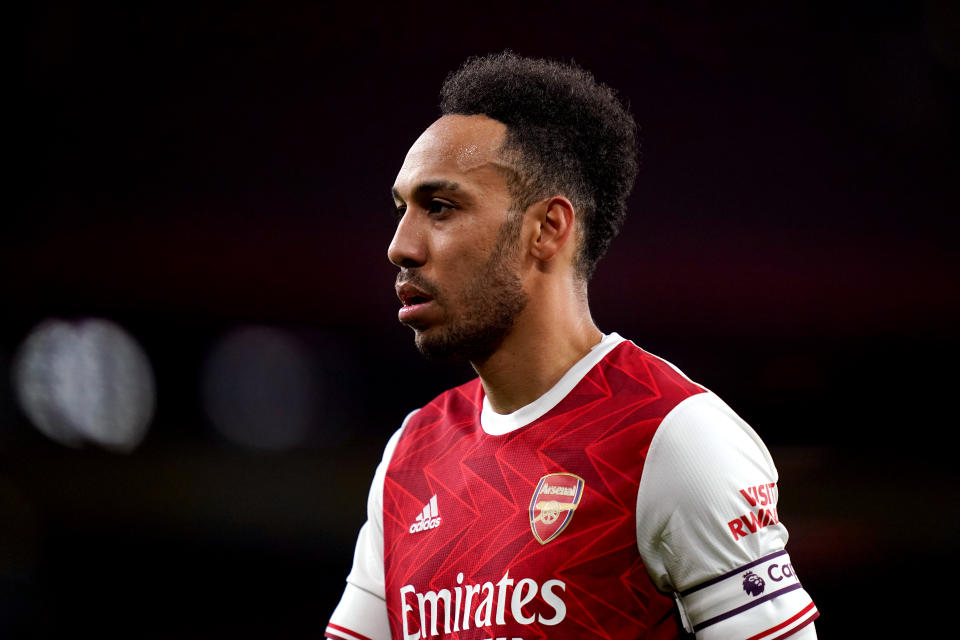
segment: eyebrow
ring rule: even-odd
[[[432,181],[426,181],[419,184],[414,188],[414,195],[421,195],[443,190],[450,191],[457,191],[460,187],[459,183],[446,180],[434,180]],[[404,201],[395,185],[391,190],[394,199],[402,202]]]

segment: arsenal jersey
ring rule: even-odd
[[[539,400],[507,416],[493,413],[478,379],[449,391],[410,416],[389,443],[371,488],[367,524],[362,527],[346,591],[327,628],[327,638],[354,640],[452,638],[477,640],[550,638],[667,639],[695,633],[698,638],[778,638],[800,631],[818,615],[785,552],[787,533],[777,514],[777,473],[768,452],[754,431],[712,393],[688,379],[671,365],[611,333]]]

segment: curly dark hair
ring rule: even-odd
[[[635,120],[611,88],[597,81],[591,73],[572,63],[524,57],[506,52],[468,59],[462,67],[447,77],[441,90],[441,113],[467,115],[482,114],[506,124],[507,133],[502,152],[517,173],[509,182],[515,208],[522,211],[538,200],[557,194],[568,197],[581,215],[581,243],[578,254],[577,269],[580,276],[588,280],[613,238],[619,231],[626,214],[626,200],[633,187],[638,168]]]

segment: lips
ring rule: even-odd
[[[408,282],[397,284],[396,289],[398,297],[406,308],[408,306],[413,306],[426,303],[433,300],[432,296],[418,287]]]
[[[419,287],[408,282],[398,282],[396,286],[397,295],[403,305],[397,314],[400,322],[411,326],[416,329],[421,329],[427,326],[432,316],[431,311],[435,306],[433,296]]]

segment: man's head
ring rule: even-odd
[[[597,82],[590,73],[574,65],[554,61],[521,57],[507,52],[485,57],[469,59],[459,70],[448,76],[441,91],[441,110],[442,114],[483,114],[506,125],[506,137],[501,151],[502,159],[516,171],[510,187],[517,211],[523,211],[532,203],[552,195],[564,195],[575,205],[581,232],[577,269],[582,278],[589,280],[598,262],[619,230],[626,215],[626,200],[633,187],[637,172],[636,126],[632,117],[610,88]]]
[[[461,356],[475,362],[484,360],[498,348],[528,303],[528,276],[557,268],[584,284],[622,222],[626,198],[637,170],[633,121],[607,88],[576,67],[502,54],[472,60],[446,80],[442,93],[443,116],[428,128],[411,147],[393,187],[400,222],[387,255],[400,268],[397,291],[404,303],[399,319],[415,330],[420,351],[431,357]]]

